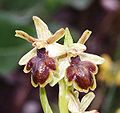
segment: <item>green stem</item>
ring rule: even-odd
[[[53,113],[48,101],[46,94],[45,88],[40,88],[39,92],[40,96],[40,99],[41,103],[44,113]]]
[[[62,79],[59,83],[59,107],[60,113],[68,113],[68,104],[66,98],[66,93],[67,89],[66,88],[65,81],[63,80]]]
[[[105,105],[102,111],[102,113],[109,113],[113,100],[117,87],[114,85],[109,89],[108,95],[105,97],[107,97]]]

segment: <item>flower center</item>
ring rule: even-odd
[[[46,52],[45,48],[40,48],[42,49],[37,49],[37,56],[40,58],[45,58],[46,57],[48,53]]]

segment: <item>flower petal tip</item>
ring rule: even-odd
[[[84,44],[88,39],[90,36],[92,32],[93,31],[87,30],[85,30],[82,35],[78,41],[78,43]]]
[[[67,28],[66,26],[65,30],[69,30],[68,26]]]
[[[21,67],[23,64],[21,63],[21,59],[18,63]]]
[[[36,16],[35,16],[31,17],[34,19],[32,20],[36,20],[40,18]]]
[[[82,112],[86,110],[87,108],[91,103],[95,97],[95,94],[92,92],[90,92],[84,96],[81,101],[80,106],[80,111],[82,111]],[[88,113],[89,113],[89,112],[88,111]]]
[[[100,64],[103,64],[105,61],[105,59],[101,57],[101,61]]]
[[[34,22],[35,22],[39,25],[41,22],[44,26],[45,24],[42,20],[43,19],[38,18],[40,17],[34,16],[32,18]],[[46,26],[47,26],[48,25],[46,25]]]
[[[19,37],[19,32],[21,32],[21,30],[15,30],[15,36],[18,37]]]
[[[93,32],[91,31],[87,29],[88,30],[85,30],[86,33],[91,34]]]
[[[97,55],[86,53],[85,52],[80,54],[80,59],[83,61],[89,61],[95,64],[100,65],[98,64],[103,64],[105,60],[103,60],[105,59]]]

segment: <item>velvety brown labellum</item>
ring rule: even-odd
[[[43,49],[38,49],[37,52],[37,56],[33,57],[27,64],[27,70],[31,70],[32,76],[33,76],[33,80],[36,84],[37,83],[43,84],[48,78],[50,74],[50,70],[56,70],[55,60],[49,57],[47,52],[46,52],[45,48],[41,48]]]
[[[72,57],[71,60],[69,68],[68,66],[66,73],[67,71],[67,77],[69,82],[74,81],[75,81],[78,86],[82,89],[88,89],[88,88],[93,86],[94,81],[92,75],[95,71],[96,73],[96,66],[92,63],[88,61],[81,61],[79,57],[80,56],[75,56],[77,57]]]

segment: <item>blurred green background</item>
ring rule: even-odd
[[[92,35],[89,40],[86,44],[88,49],[87,48],[87,52],[89,52],[100,55],[104,54],[108,54],[111,58],[113,63],[111,64],[118,66],[113,66],[110,68],[110,72],[116,71],[112,76],[113,78],[116,77],[116,73],[120,71],[120,62],[119,64],[120,56],[120,0],[0,0],[0,113],[42,113],[41,106],[40,108],[39,102],[38,89],[33,88],[30,83],[30,76],[22,72],[23,67],[19,67],[18,64],[19,59],[28,51],[32,48],[29,43],[21,39],[14,36],[16,29],[20,29],[24,31],[33,36],[37,37],[34,25],[32,20],[32,16],[36,15],[46,22],[48,25],[50,30],[53,32],[62,27],[69,27],[72,35],[75,41],[80,37],[84,30],[88,29],[92,31]],[[110,86],[106,83],[98,79],[97,82],[98,86],[95,92],[96,94],[96,98],[88,109],[89,110],[96,109],[102,113],[120,113],[117,109],[120,108],[120,89],[119,85],[114,82],[113,85],[110,81]],[[52,105],[56,113],[58,113],[57,102],[57,96],[58,90],[56,85],[53,89],[47,86],[48,95]],[[64,42],[60,39],[60,43]],[[103,69],[99,71],[104,71]],[[117,82],[120,83],[120,80]]]

